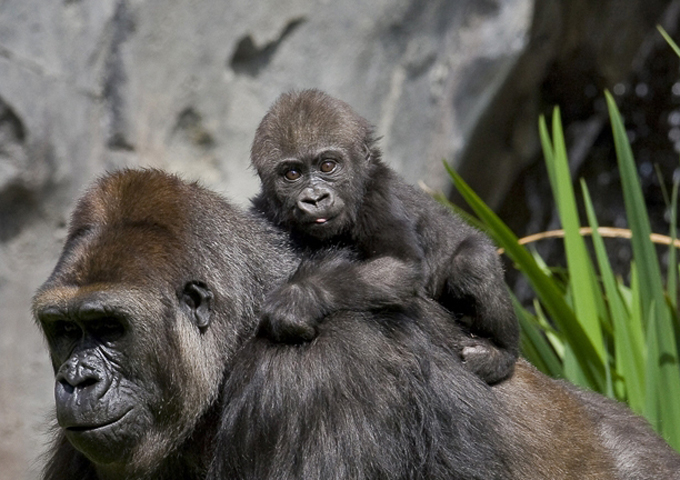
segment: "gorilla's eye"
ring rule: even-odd
[[[92,334],[101,340],[108,341],[114,341],[120,339],[126,331],[122,323],[114,317],[105,317],[92,322],[88,327]]]
[[[81,330],[79,326],[73,322],[64,320],[59,320],[52,323],[52,331],[53,335],[57,338],[68,338],[72,339],[79,338],[82,334]]]
[[[299,170],[294,169],[290,169],[286,171],[284,175],[286,179],[290,181],[294,181],[300,178],[301,174]]]
[[[324,173],[329,173],[335,170],[337,164],[335,161],[331,160],[324,160],[320,165],[320,171]]]

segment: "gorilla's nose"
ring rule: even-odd
[[[73,357],[61,367],[56,377],[57,383],[68,393],[72,393],[78,389],[85,389],[98,383],[102,379],[98,368],[86,359]]]
[[[327,192],[316,192],[312,191],[302,195],[298,202],[298,208],[305,213],[312,215],[316,215],[320,211],[322,211],[328,207],[331,201],[331,195]]]

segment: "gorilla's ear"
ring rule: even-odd
[[[209,288],[204,282],[198,281],[190,281],[185,284],[180,296],[180,301],[189,309],[193,320],[199,329],[204,329],[208,327],[211,321],[211,304],[213,299],[213,295]]]

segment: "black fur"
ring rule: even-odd
[[[315,340],[295,346],[260,338],[247,345],[247,354],[238,357],[226,382],[224,401],[226,405],[217,448],[220,454],[210,477],[214,479],[380,479],[504,479],[510,476],[507,445],[500,440],[500,431],[495,412],[498,406],[486,385],[461,366],[449,341],[443,340],[441,334],[456,338],[446,315],[424,302],[415,302],[409,310],[368,314],[337,312],[319,327],[320,332]]]
[[[372,309],[396,306],[418,294],[437,300],[457,318],[464,317],[471,336],[461,350],[462,357],[470,369],[490,384],[510,376],[518,355],[519,329],[503,278],[502,268],[494,247],[488,239],[426,195],[407,184],[382,162],[370,125],[346,104],[317,90],[283,94],[275,103],[259,125],[252,147],[252,161],[262,181],[262,191],[253,201],[254,206],[276,224],[289,231],[294,242],[305,258],[300,269],[288,284],[273,292],[263,307],[261,333],[279,341],[308,341],[316,336],[318,325],[329,313],[348,308]],[[328,262],[324,261],[325,252],[332,248],[354,250],[356,258],[340,262],[334,252]]]

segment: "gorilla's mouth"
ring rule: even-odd
[[[329,214],[329,215],[317,217],[310,219],[308,223],[311,227],[323,227],[333,222],[339,216],[335,214]]]
[[[100,423],[92,425],[75,425],[66,427],[65,430],[69,432],[77,433],[81,433],[93,431],[104,428],[109,427],[121,421],[133,410],[130,408],[117,418]]]

